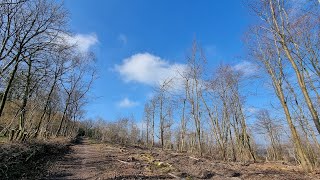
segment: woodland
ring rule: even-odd
[[[165,152],[178,153],[195,160],[208,157],[212,160],[227,164],[238,163],[246,164],[267,163],[279,163],[292,165],[293,170],[314,174],[310,179],[316,179],[320,160],[320,146],[319,142],[320,124],[319,114],[320,110],[320,2],[316,0],[305,1],[302,7],[296,8],[295,1],[275,0],[257,0],[244,2],[256,19],[256,23],[249,27],[243,38],[249,60],[259,68],[260,75],[248,76],[236,70],[226,63],[222,63],[213,69],[207,67],[207,58],[200,44],[194,39],[185,59],[186,70],[182,71],[177,70],[177,76],[165,80],[154,87],[153,95],[144,105],[144,114],[140,124],[134,117],[122,117],[112,122],[102,119],[86,119],[86,104],[91,103],[89,92],[97,76],[94,52],[85,53],[77,51],[77,44],[68,43],[73,34],[69,29],[68,18],[69,14],[63,3],[47,0],[0,0],[0,147],[0,177],[9,179],[35,177],[39,175],[32,174],[27,176],[22,175],[14,169],[28,163],[37,166],[45,162],[36,160],[41,156],[57,157],[69,151],[69,142],[83,141],[95,144],[126,147],[142,148],[150,151],[157,150],[158,154]],[[271,109],[261,109],[253,116],[248,115],[246,109],[246,99],[253,94],[246,92],[247,87],[264,78],[269,86],[265,88],[276,101]],[[154,179],[165,179],[171,176],[158,176]],[[29,171],[22,168],[20,172]],[[141,176],[140,179],[149,179]]]

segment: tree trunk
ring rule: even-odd
[[[57,75],[55,75],[54,81],[46,100],[45,106],[44,108],[38,124],[36,128],[36,131],[34,137],[37,138],[39,134],[40,128],[45,115],[51,99],[51,96],[53,92],[57,79]]]
[[[9,91],[12,85],[12,83],[14,79],[16,73],[18,69],[19,62],[20,61],[16,60],[16,64],[15,64],[14,68],[11,73],[10,78],[4,93],[2,97],[0,108],[0,117],[2,116],[5,105]]]
[[[63,124],[65,117],[69,104],[70,95],[69,95],[67,100],[66,103],[63,113],[62,118],[61,116],[59,127],[56,133],[56,136],[59,136],[61,132]]]

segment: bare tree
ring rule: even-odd
[[[270,76],[272,80],[272,84],[274,88],[276,94],[282,106],[289,126],[296,151],[299,159],[303,167],[307,170],[313,169],[313,165],[311,164],[310,160],[306,155],[304,147],[302,145],[300,138],[294,125],[284,92],[283,85],[284,77],[283,66],[283,62],[282,58],[277,51],[275,52],[268,46],[273,44],[268,44],[260,38],[264,36],[260,36],[255,36],[257,43],[254,48],[258,47],[258,49],[252,50],[255,57],[263,63],[265,68]],[[263,42],[264,46],[261,46]]]
[[[95,74],[94,70],[90,75],[90,79],[88,82],[84,81],[85,76],[88,71],[90,72],[90,70],[85,64],[81,64],[83,65],[73,67],[73,72],[67,75],[66,79],[60,79],[62,80],[61,84],[63,88],[65,91],[66,98],[64,108],[56,135],[57,136],[61,135],[61,131],[63,126],[63,122],[65,125],[65,130],[68,126],[68,125],[66,121],[67,120],[71,118],[66,118],[67,112],[69,110],[68,108],[81,100],[89,90],[95,77],[94,74]]]
[[[196,42],[197,41],[194,41],[192,47],[191,54],[188,58],[187,56],[188,62],[187,72],[183,75],[182,79],[183,78],[185,83],[186,93],[187,97],[186,98],[191,108],[191,115],[194,121],[196,132],[197,141],[199,154],[202,156],[202,152],[201,129],[201,119],[202,115],[201,108],[201,94],[204,87],[203,86],[202,81],[202,77],[204,70],[204,65],[206,61],[205,57],[202,51],[198,46]]]
[[[172,85],[173,79],[167,79],[165,80],[159,84],[159,87],[157,87],[155,96],[158,107],[159,115],[159,131],[160,137],[161,147],[164,148],[165,142],[165,132],[171,125],[168,121],[170,118],[171,113],[170,98],[168,94],[170,89]]]
[[[229,158],[235,161],[240,160],[246,161],[251,160],[255,161],[255,157],[250,136],[249,135],[246,123],[246,118],[243,111],[243,97],[240,93],[240,81],[241,75],[233,70],[230,66],[226,66],[220,65],[214,74],[213,78],[206,83],[206,91],[202,95],[202,100],[211,123],[214,138],[219,148],[219,151],[225,161]]]
[[[0,57],[1,67],[0,76],[2,76],[10,70],[10,75],[7,82],[5,90],[3,94],[0,106],[0,117],[3,111],[10,88],[20,65],[23,61],[28,62],[37,52],[45,50],[50,47],[50,43],[54,41],[58,33],[64,29],[65,19],[65,11],[59,5],[45,1],[38,1],[21,1],[21,3],[7,4],[1,6],[1,17],[0,39],[3,45],[0,51]]]
[[[149,135],[150,137],[150,132],[151,128],[150,128],[152,121],[152,113],[153,115],[151,104],[150,106],[150,102],[147,102],[144,107],[144,121],[146,125],[146,144],[148,147],[150,143],[149,142],[150,138]]]
[[[283,108],[291,133],[298,159],[303,167],[308,171],[312,170],[314,168],[314,164],[311,158],[307,155],[306,150],[302,143],[296,127],[293,122],[292,109],[290,109],[288,102],[285,84],[289,73],[293,72],[296,77],[296,82],[290,82],[293,83],[298,83],[300,92],[303,96],[303,101],[307,106],[314,123],[319,132],[320,126],[318,113],[310,96],[310,89],[308,89],[305,75],[308,68],[305,63],[309,57],[313,57],[311,61],[317,61],[314,55],[309,54],[301,49],[303,45],[299,39],[303,35],[299,29],[302,22],[312,23],[313,22],[305,19],[308,15],[310,19],[314,15],[312,6],[307,5],[305,6],[308,13],[298,8],[294,8],[296,13],[288,12],[293,10],[292,6],[294,2],[278,0],[260,0],[251,6],[254,11],[262,20],[261,24],[255,26],[251,32],[251,36],[249,44],[253,44],[250,49],[255,59],[260,60],[271,78],[273,87],[280,102]],[[312,30],[308,31],[309,34],[318,33],[315,28]],[[302,54],[306,54],[306,56],[302,56]],[[315,50],[317,48],[310,48]],[[313,89],[317,93],[317,90]]]
[[[266,157],[270,160],[282,160],[283,158],[283,149],[281,141],[281,132],[283,127],[275,120],[271,118],[269,112],[266,110],[260,110],[257,115],[257,121],[255,124],[255,128],[257,132],[263,134],[267,137],[270,142],[270,146],[271,146],[268,150],[268,157]]]

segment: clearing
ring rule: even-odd
[[[230,162],[228,163],[211,160],[210,157],[198,158],[182,153],[178,153],[167,151],[162,151],[159,149],[154,149],[150,150],[135,146],[127,147],[116,145],[97,143],[85,138],[81,140],[78,144],[71,146],[71,151],[58,161],[48,170],[48,174],[44,179],[183,179],[249,179],[278,179],[320,179],[319,173],[307,174],[303,173],[299,167],[287,165],[282,163],[257,163],[251,164]]]

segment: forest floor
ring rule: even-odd
[[[70,152],[56,162],[49,169],[47,175],[44,179],[222,179],[231,179],[235,180],[240,179],[257,179],[261,180],[266,179],[275,179],[279,180],[284,179],[320,179],[320,173],[305,174],[298,166],[288,165],[281,163],[256,163],[252,164],[214,161],[208,157],[204,158],[198,158],[182,153],[178,153],[156,149],[149,150],[137,146],[125,147],[116,145],[97,143],[85,138],[78,143],[71,146]]]

